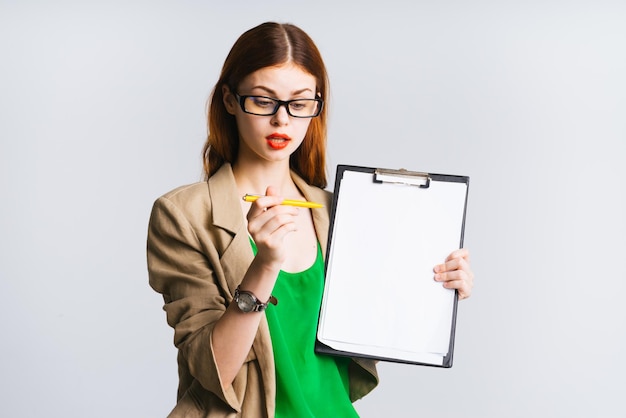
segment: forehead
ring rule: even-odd
[[[240,88],[249,90],[256,89],[278,94],[290,94],[294,92],[306,91],[309,90],[314,93],[316,89],[316,80],[314,76],[300,67],[296,65],[288,63],[283,65],[262,68],[248,75],[240,84]]]

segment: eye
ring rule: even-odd
[[[269,107],[273,108],[275,105],[275,101],[272,100],[268,98],[260,96],[252,96],[254,97],[250,97],[250,98],[253,102],[255,106],[262,107]]]
[[[297,102],[291,102],[290,104],[290,108],[293,110],[302,110],[307,107],[307,102],[301,101]]]

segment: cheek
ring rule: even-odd
[[[308,130],[310,125],[311,125],[312,119],[302,119],[298,122],[302,122],[298,127],[298,140],[302,141],[304,138]]]
[[[237,115],[236,118],[237,122],[237,126],[239,133],[240,137],[247,139],[249,139],[256,135],[254,134],[260,131],[257,123],[244,115]]]

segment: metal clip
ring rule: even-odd
[[[395,170],[387,169],[376,169],[374,173],[374,181],[381,183],[391,183],[415,186],[422,188],[428,188],[430,185],[431,178],[428,173],[411,171],[404,169]]]

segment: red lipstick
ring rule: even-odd
[[[266,137],[266,141],[271,148],[278,150],[285,148],[289,143],[291,139],[288,135],[279,133],[273,133]]]

